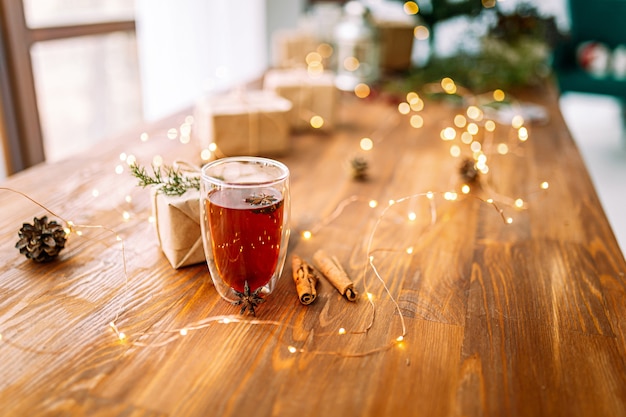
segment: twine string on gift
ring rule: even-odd
[[[237,87],[232,93],[238,102],[244,106],[247,114],[247,128],[248,132],[247,136],[248,140],[248,154],[257,155],[262,151],[261,134],[261,117],[265,118],[279,131],[282,125],[273,117],[270,114],[263,112],[261,108],[250,100],[248,95],[243,87]],[[235,155],[228,155],[221,150],[218,145],[214,142],[215,147],[215,151],[214,151],[216,158],[220,158]]]
[[[257,107],[253,106],[248,98],[245,89],[240,86],[235,89],[234,93],[237,99],[237,101],[244,105],[248,116],[248,149],[251,154],[258,154],[260,147],[260,137],[259,128],[260,130],[259,115],[260,111]]]
[[[172,164],[173,168],[186,177],[190,177],[197,178],[201,176],[201,167],[185,160],[175,160]],[[160,248],[164,248],[164,243],[161,238],[162,232],[160,229],[159,214],[159,205],[157,204],[157,200],[159,192],[159,187],[160,189],[164,184],[155,186],[151,192],[153,213],[154,217],[155,230],[157,237],[157,241]],[[182,264],[186,261],[186,257],[178,263]],[[187,256],[191,255],[189,252]]]
[[[298,81],[297,98],[296,103],[293,103],[294,107],[293,111],[295,115],[295,120],[303,121],[309,124],[312,117],[318,115],[309,109],[314,108],[313,97],[313,87],[311,83],[311,76],[302,76]]]

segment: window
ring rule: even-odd
[[[8,172],[13,173],[42,161],[63,158],[142,119],[142,115],[151,120],[192,105],[197,97],[210,90],[234,87],[252,79],[258,80],[267,66],[270,32],[277,27],[295,26],[297,18],[304,8],[305,0],[188,0],[166,1],[140,0],[0,0],[0,138],[4,146]],[[139,22],[135,31],[135,19]]]
[[[96,141],[120,131],[141,121],[141,97],[135,33],[134,4],[133,0],[0,0],[0,66],[6,68],[0,81],[2,89],[0,112],[0,130],[8,173],[12,173],[45,160],[51,161],[69,156]]]

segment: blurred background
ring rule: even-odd
[[[278,32],[305,28],[331,33],[345,2],[287,0],[0,0],[0,85],[2,94],[0,98],[0,179],[38,162],[65,159],[97,142],[146,121],[155,120],[190,106],[202,95],[235,87],[259,78],[276,63],[275,38]],[[549,77],[558,44],[565,44],[577,35],[575,55],[584,70],[597,78],[598,66],[606,66],[614,45],[588,44],[581,53],[582,40],[601,41],[590,34],[588,40],[575,33],[585,25],[572,24],[572,3],[586,3],[587,12],[608,1],[554,0],[517,1],[513,0],[424,0],[413,2],[386,0],[363,0],[366,5],[393,15],[399,9],[412,16],[411,70],[395,72],[394,77],[417,84],[444,67],[455,71],[455,81],[477,88],[491,88],[487,83],[495,79],[504,87],[514,87],[533,82],[533,77]],[[626,247],[626,222],[622,214],[626,204],[626,157],[621,96],[609,88],[579,92],[562,84],[561,109],[584,158],[622,248]],[[497,71],[483,71],[481,66],[504,62],[513,53],[512,65]],[[610,14],[623,27],[625,1],[610,0],[622,8]],[[538,43],[519,42],[519,35],[531,34]],[[520,45],[502,50],[502,40]],[[468,58],[478,70],[468,75]],[[589,25],[604,26],[588,16]],[[417,5],[415,10],[406,7],[408,3]],[[547,63],[537,70],[536,62]]]

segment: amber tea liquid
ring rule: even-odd
[[[252,195],[250,190],[232,189],[220,189],[211,191],[205,201],[205,206],[211,237],[212,249],[216,267],[221,278],[226,284],[235,290],[243,293],[246,280],[251,292],[268,283],[275,271],[278,263],[283,225],[283,199],[280,191],[270,188],[255,190]]]

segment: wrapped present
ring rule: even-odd
[[[414,35],[414,25],[410,24],[395,22],[378,22],[376,26],[378,28],[381,44],[381,49],[380,64],[383,71],[391,72],[408,70],[411,66],[412,54]]]
[[[334,127],[338,103],[338,91],[335,85],[334,74],[328,71],[310,74],[306,69],[275,69],[267,72],[264,79],[264,88],[275,92],[279,95],[289,100],[293,106],[289,114],[289,125],[295,129],[304,129],[314,127],[323,130],[328,130]]]
[[[405,71],[411,67],[413,45],[415,36],[414,31],[415,27],[419,24],[421,19],[416,15],[407,14],[404,8],[403,2],[387,0],[363,0],[363,4],[370,9],[374,25],[377,29],[379,35],[380,45],[380,69],[385,72]]]
[[[278,155],[286,153],[290,149],[288,116],[292,106],[291,102],[271,91],[253,90],[206,97],[196,104],[194,122],[194,135],[204,148],[209,148],[212,143],[216,145],[219,154],[228,156],[241,155],[268,156]]]
[[[189,190],[180,196],[169,196],[158,192],[156,188],[151,188],[153,215],[155,219],[156,231],[159,244],[163,252],[173,268],[177,269],[182,267],[205,262],[205,258],[201,234],[199,196],[199,190]]]
[[[301,30],[290,30],[285,29],[274,31],[272,35],[272,58],[273,66],[277,68],[285,68],[300,67],[306,65],[306,56],[310,53],[316,51],[320,42],[311,34],[307,31]]]

